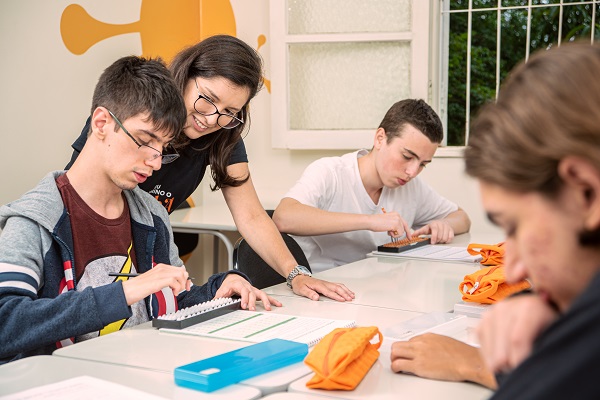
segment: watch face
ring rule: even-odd
[[[308,269],[306,267],[302,266],[297,266],[296,268],[300,274],[301,273],[307,275],[312,275]]]

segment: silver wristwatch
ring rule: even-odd
[[[298,265],[290,272],[286,279],[287,281],[287,285],[291,290],[292,288],[292,282],[295,277],[300,274],[308,276],[312,276],[312,274],[306,267],[299,265]]]

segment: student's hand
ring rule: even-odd
[[[449,337],[435,334],[428,333],[412,338],[408,341],[402,341],[394,343],[391,350],[391,367],[394,372],[404,372],[411,373],[424,378],[451,381],[469,381],[478,383],[494,390],[497,386],[494,375],[487,369],[478,349]]]
[[[334,283],[299,274],[293,279],[292,284],[293,292],[298,295],[308,298],[315,301],[319,300],[321,294],[331,299],[342,302],[347,301],[352,301],[356,295],[344,285],[339,283]]]
[[[400,214],[394,211],[390,211],[382,214],[374,214],[370,216],[370,224],[368,229],[374,232],[388,232],[389,235],[396,238],[406,235],[409,239],[411,236],[411,230],[407,223],[400,215]]]
[[[411,236],[417,237],[420,235],[431,235],[431,244],[442,243],[448,243],[452,241],[455,235],[453,229],[447,221],[441,220],[434,220],[425,226],[418,229],[413,232]]]
[[[171,288],[172,292],[176,296],[183,291],[190,289],[191,283],[188,279],[189,275],[185,268],[172,266],[165,264],[158,264],[150,270],[141,274],[137,277],[124,280],[122,284],[127,304],[131,305],[160,290],[167,287]]]
[[[270,311],[272,305],[279,307],[282,305],[279,301],[269,296],[264,292],[254,287],[245,279],[241,275],[231,273],[227,275],[222,284],[215,294],[215,298],[226,297],[230,297],[234,295],[239,295],[241,298],[241,304],[242,308],[254,311],[256,308],[256,301],[262,301],[265,310]]]
[[[477,330],[483,356],[489,369],[495,372],[506,372],[512,370],[530,354],[534,340],[545,329],[558,317],[557,313],[539,296],[533,293],[509,298],[495,304],[483,314],[481,322]]]

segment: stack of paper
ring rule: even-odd
[[[409,320],[401,322],[382,331],[384,338],[384,343],[389,346],[396,341],[405,341],[417,336],[427,333],[432,333],[450,337],[474,346],[479,346],[477,339],[475,329],[479,322],[479,319],[471,318],[464,315],[453,313],[433,312],[424,314]]]
[[[465,315],[469,317],[476,318],[481,318],[482,314],[487,310],[490,305],[488,304],[484,304],[472,302],[467,302],[461,301],[454,305],[454,313],[457,314]]]
[[[449,336],[466,329],[467,325],[467,320],[466,316],[452,313],[436,312],[431,312],[400,323],[386,329],[382,332],[384,336],[398,340],[408,340],[413,337],[428,332]]]
[[[149,393],[109,381],[89,376],[84,375],[41,386],[5,396],[0,397],[4,400],[29,400],[34,399],[57,400],[78,400],[84,398],[90,400],[117,399],[140,400],[160,400],[165,398],[153,395]]]
[[[424,259],[453,262],[461,262],[476,263],[481,261],[482,257],[479,255],[474,256],[469,254],[466,247],[457,247],[441,245],[433,245],[429,244],[418,248],[398,253],[394,253],[375,251],[367,254],[371,256],[384,257],[398,257]]]

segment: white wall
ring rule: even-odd
[[[68,52],[61,40],[59,28],[61,13],[72,0],[3,0],[0,4],[0,53],[3,57],[0,76],[0,113],[2,150],[0,160],[1,178],[0,205],[13,200],[35,185],[44,174],[51,170],[64,168],[71,155],[70,144],[78,135],[89,112],[93,88],[102,70],[120,56],[141,53],[140,36],[136,33],[110,38],[95,45],[83,55],[76,56]],[[251,173],[259,195],[266,208],[272,208],[310,162],[323,156],[338,155],[343,152],[321,151],[292,151],[271,149],[270,114],[270,94],[264,89],[252,102],[252,128],[245,140],[250,161]],[[474,230],[481,232],[497,231],[484,219],[475,182],[463,174],[463,164],[460,158],[436,158],[423,174],[426,180],[444,195],[460,204],[471,216]],[[270,78],[268,0],[232,0],[237,26],[237,36],[256,48],[259,34],[267,35],[267,44],[259,50],[266,63],[266,77]],[[77,0],[95,18],[113,23],[126,23],[138,20],[141,0]],[[206,204],[223,201],[220,192],[211,194],[206,180],[194,195],[198,202],[202,201]]]
[[[0,4],[0,52],[2,59],[0,70],[0,97],[1,145],[0,168],[3,172],[1,178],[0,205],[13,200],[32,187],[49,171],[63,168],[71,157],[70,145],[80,132],[90,111],[92,93],[97,80],[103,69],[120,56],[141,53],[139,35],[131,34],[99,43],[82,56],[76,56],[67,51],[62,42],[59,31],[61,12],[73,1],[67,0],[3,0]],[[79,1],[93,16],[116,23],[123,23],[139,19],[139,1],[122,2],[117,0],[97,1]]]

